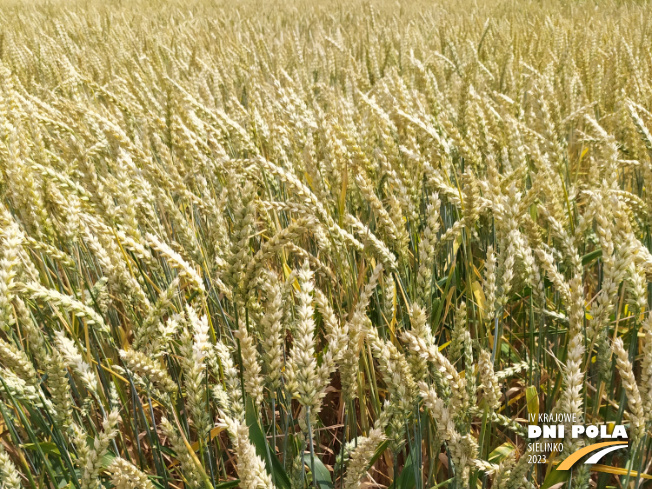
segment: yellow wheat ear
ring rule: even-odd
[[[599,0],[595,9],[577,8],[576,2],[516,0],[349,1],[79,0],[0,1],[0,488],[57,487],[133,489],[159,487],[258,489],[483,486],[495,489],[535,489],[567,479],[574,489],[589,489],[593,470],[609,473],[626,487],[652,459],[652,245],[652,7],[637,0]],[[567,417],[556,443],[534,443],[527,426],[564,413]],[[606,426],[615,409],[629,436],[576,437],[571,427]],[[613,468],[595,463],[614,449]]]

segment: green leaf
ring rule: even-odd
[[[50,442],[42,442],[38,444],[43,452],[49,455],[54,455],[58,457],[62,457],[61,456],[58,446],[54,443]],[[33,450],[37,451],[38,449],[37,444],[33,443],[26,443],[21,445],[21,447],[26,449]]]
[[[385,440],[379,445],[371,459],[369,465],[372,466],[384,452],[387,448],[389,445],[389,440]]]
[[[540,489],[547,489],[558,483],[562,482],[567,481],[571,471],[558,471],[553,468],[546,477]]]
[[[100,467],[105,468],[106,468],[113,462],[116,457],[113,453],[109,451],[102,456],[99,462]]]
[[[584,266],[591,262],[592,261],[601,257],[602,255],[602,250],[601,248],[593,251],[587,254],[582,257],[582,265]]]
[[[176,459],[178,454],[168,447],[164,446],[161,446],[160,449],[161,452],[171,457]]]
[[[291,489],[290,485],[290,481],[281,463],[274,454],[273,450],[269,446],[265,436],[258,422],[258,417],[252,402],[248,399],[246,405],[246,421],[249,428],[249,436],[250,440],[256,449],[257,454],[265,461],[268,472],[272,475],[276,487],[280,489]]]
[[[415,475],[415,462],[413,458],[411,451],[406,460],[404,467],[401,472],[398,478],[390,485],[390,489],[412,489],[416,486]]]
[[[526,390],[526,398],[528,414],[528,424],[531,418],[535,421],[531,424],[538,424],[539,410],[539,399],[537,390],[536,386],[528,386]]]
[[[515,450],[515,446],[509,441],[507,441],[495,449],[489,454],[488,459],[489,462],[496,464],[500,463],[503,460]]]
[[[445,298],[448,296],[448,292],[450,289],[452,281],[456,267],[456,255],[454,255],[453,262],[449,274],[446,279],[445,288],[441,295],[441,299],[436,308],[435,313],[433,317],[435,318],[431,324],[438,324],[443,311],[443,308],[446,302]]]
[[[501,341],[500,347],[502,358],[509,359],[513,362],[517,362],[521,360],[521,356],[518,351],[514,347],[514,346],[506,341]]]
[[[216,485],[214,489],[229,489],[233,487],[237,487],[240,483],[240,479],[235,479],[235,480],[223,482]]]
[[[313,474],[313,479],[317,482],[320,489],[333,489],[333,484],[330,472],[319,458],[315,456],[314,459],[314,464],[315,474]],[[304,463],[307,467],[311,469],[312,460],[310,454],[304,452]]]

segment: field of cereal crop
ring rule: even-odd
[[[0,10],[0,486],[4,489],[259,489],[453,489],[646,488],[652,472],[652,252],[652,6],[642,1],[562,0],[345,1],[92,0],[5,2]],[[567,471],[557,464],[607,438],[613,427],[626,433],[626,446],[588,465],[581,459]],[[557,438],[535,438],[534,424],[564,425]],[[573,436],[572,425],[604,429],[598,437]]]

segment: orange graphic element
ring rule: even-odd
[[[626,444],[622,441],[614,441],[610,442],[604,442],[590,445],[583,448],[574,453],[565,459],[556,469],[556,470],[560,471],[565,470],[569,470],[579,459],[588,454],[601,448],[620,444],[621,445]]]

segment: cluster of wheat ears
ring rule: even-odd
[[[626,2],[567,2],[342,3],[313,2],[218,4],[204,0],[191,4],[149,0],[4,5],[0,18],[0,488],[314,488],[478,489],[643,487],[652,457],[652,319],[648,314],[652,257],[652,7]],[[587,424],[622,423],[628,430],[630,449],[613,453],[599,472],[582,463],[569,472],[554,471],[555,464],[589,441],[566,437],[560,454],[528,452],[527,417],[539,413],[567,413]],[[532,464],[532,455],[545,455],[546,464]]]

